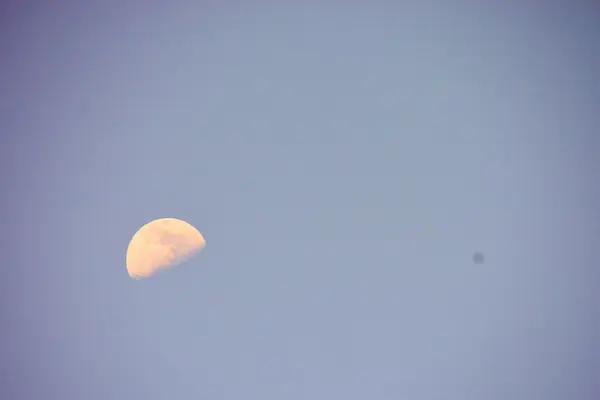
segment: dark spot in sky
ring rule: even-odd
[[[479,252],[477,252],[473,254],[473,262],[476,264],[482,264],[485,262],[485,258],[483,254]]]

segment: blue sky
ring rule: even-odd
[[[594,386],[600,367],[597,249],[600,245],[600,156],[600,69],[598,11],[579,7],[468,7],[458,4],[434,7],[234,6],[123,3],[71,4],[11,8],[2,22],[0,96],[3,243],[6,247],[1,279],[2,325],[0,389],[2,398],[121,399],[396,399],[527,400],[598,399]],[[200,256],[154,279],[131,281],[124,266],[128,240],[145,222],[162,217],[182,218],[197,226],[208,242]],[[473,264],[472,253],[485,253],[486,264]]]

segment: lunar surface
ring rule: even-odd
[[[172,218],[165,218],[152,221],[139,229],[132,238],[129,244],[126,255],[126,265],[129,276],[134,279],[141,279],[149,277],[161,270],[167,269],[182,263],[197,254],[205,245],[205,240],[202,235],[195,227],[184,221]]]

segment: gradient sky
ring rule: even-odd
[[[0,36],[0,149],[2,237],[0,399],[120,400],[187,399],[234,400],[358,399],[463,400],[598,400],[600,369],[600,274],[596,249],[600,247],[600,12],[588,7],[551,2],[553,7],[470,6],[458,3],[427,7],[281,5],[276,7],[179,2],[62,2],[4,8]],[[160,217],[183,218],[203,232],[208,244],[198,257],[154,279],[134,282],[125,271],[125,251],[130,238],[141,225]],[[472,253],[485,253],[486,264],[473,264]]]

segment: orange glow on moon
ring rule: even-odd
[[[126,265],[129,276],[134,279],[141,279],[149,277],[159,271],[173,267],[187,260],[198,253],[205,245],[205,240],[200,232],[190,224],[182,220],[171,218],[163,218],[152,221],[140,228],[131,239],[126,254]]]

